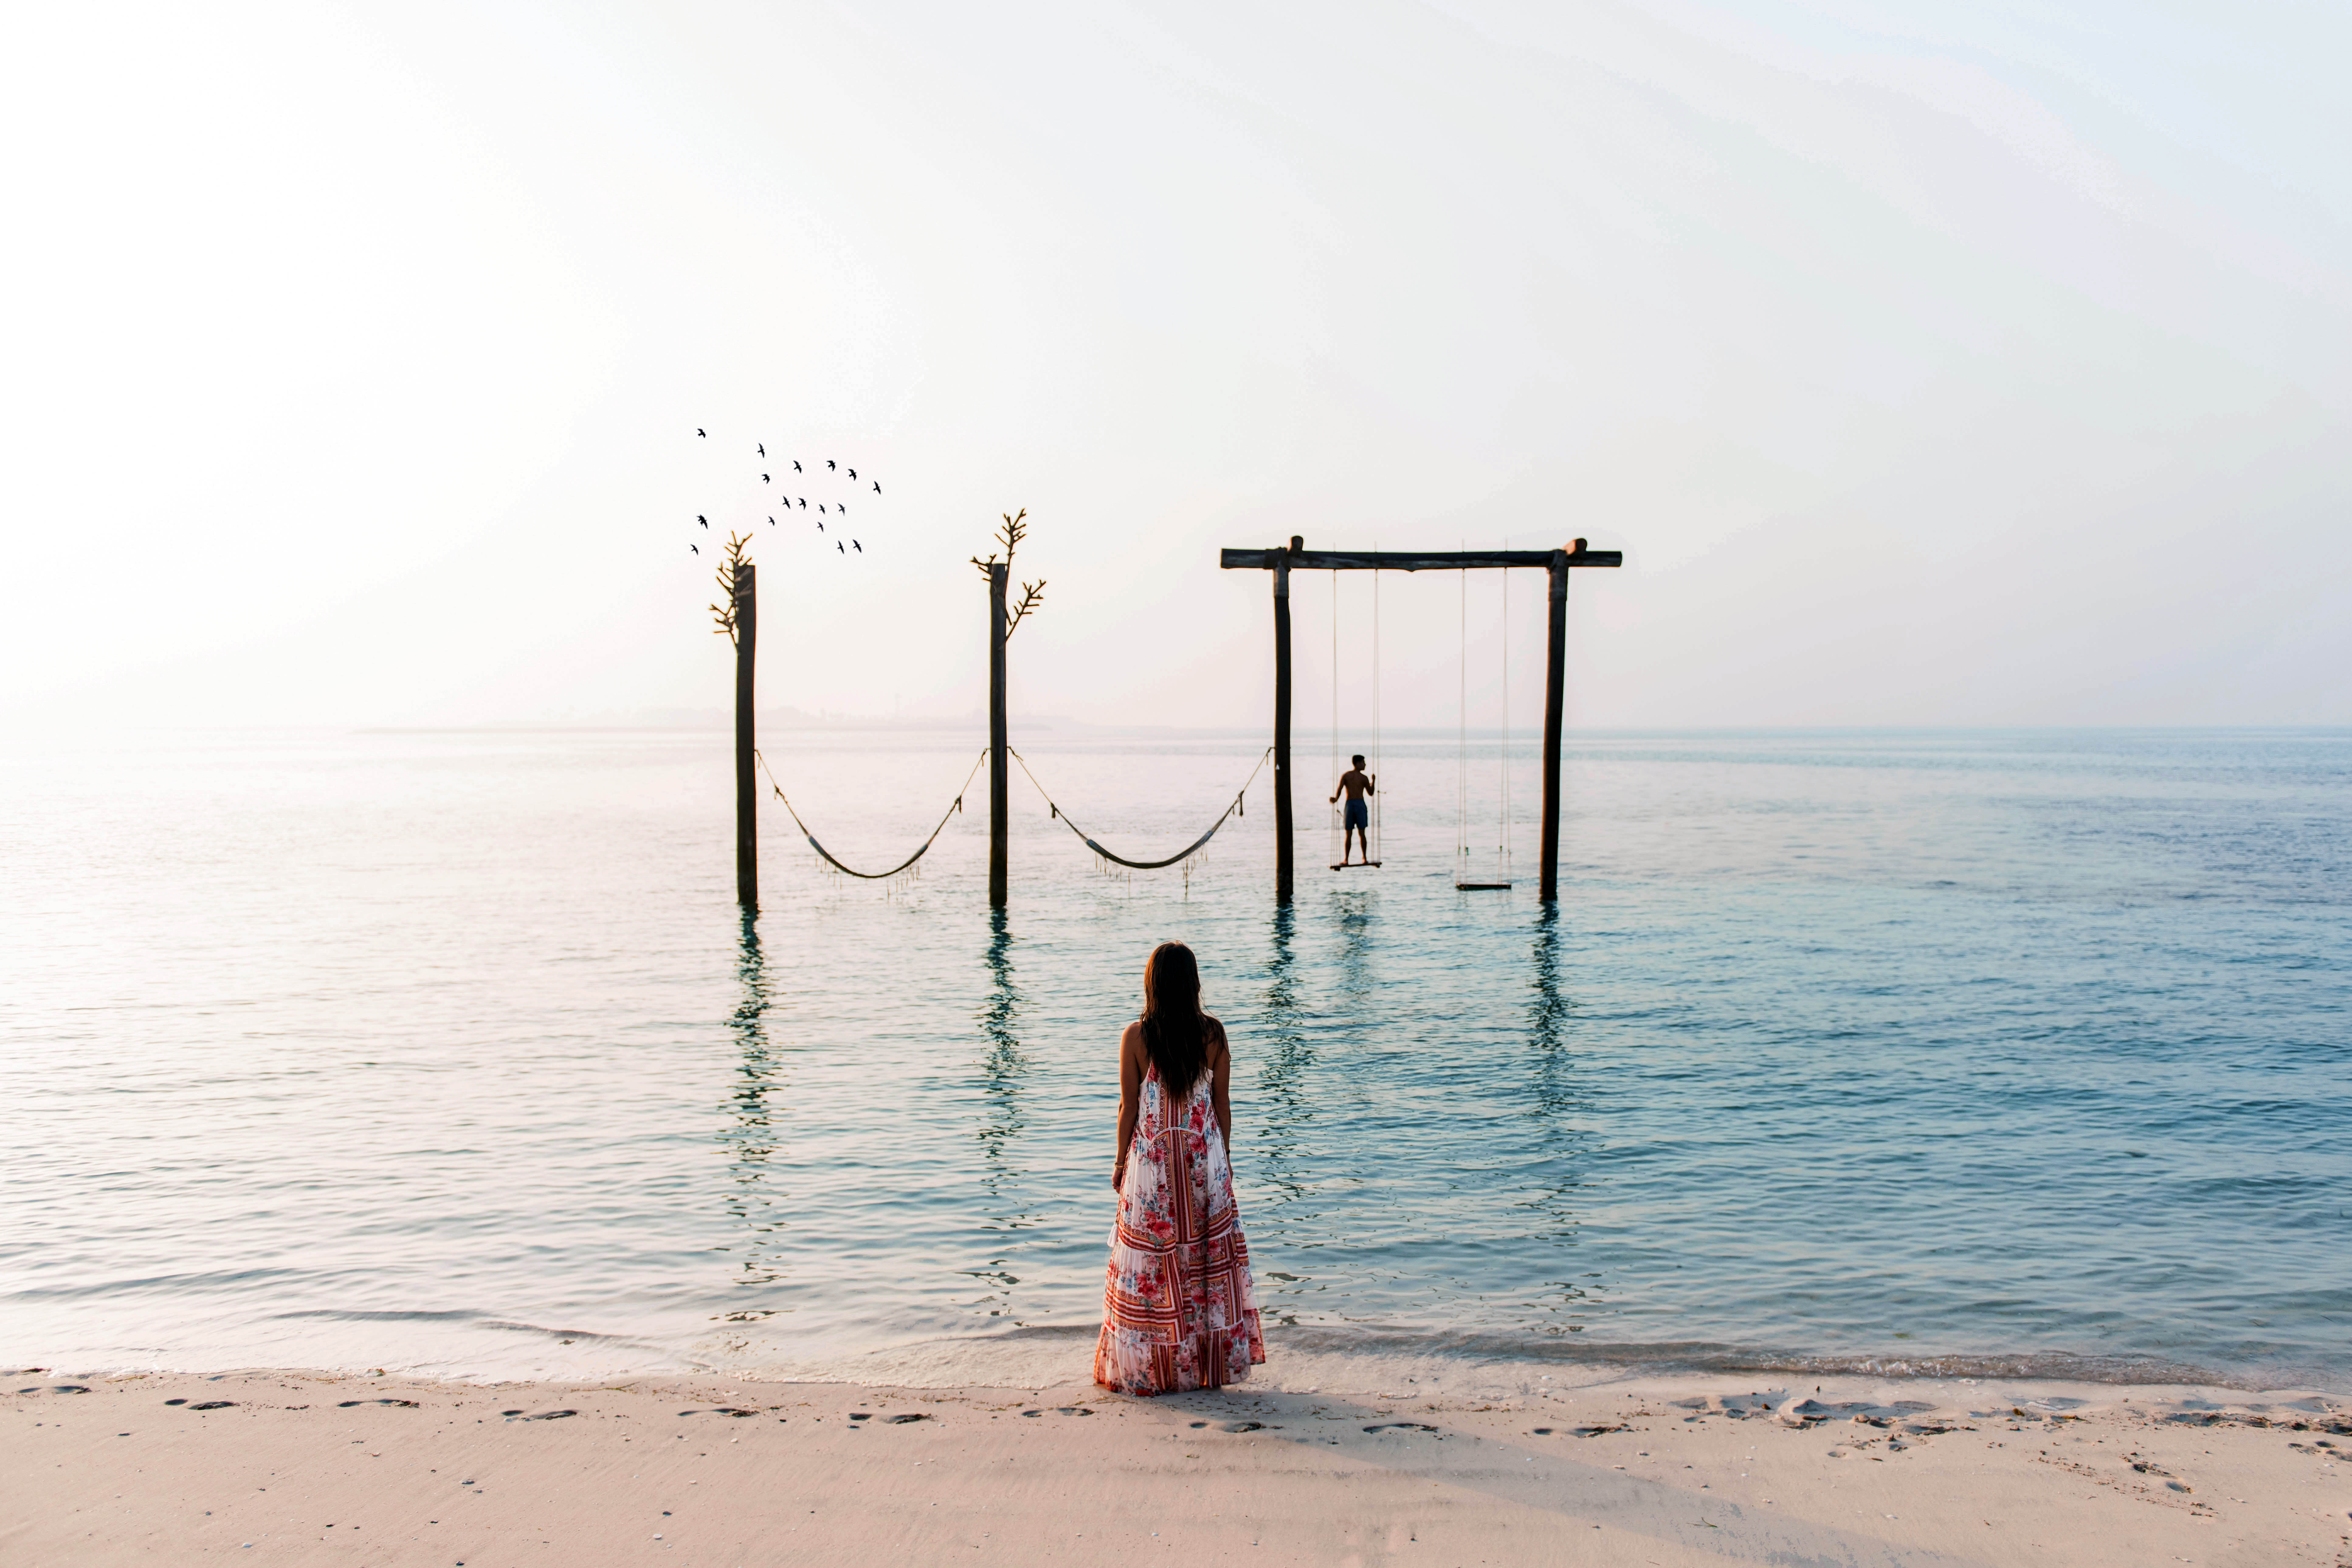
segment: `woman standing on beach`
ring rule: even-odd
[[[1200,981],[1194,954],[1181,943],[1167,942],[1151,952],[1144,974],[1145,1011],[1121,1035],[1118,1152],[1111,1180],[1118,1197],[1094,1374],[1098,1384],[1124,1393],[1147,1395],[1220,1386],[1246,1377],[1250,1365],[1265,1362],[1261,1328],[1234,1194],[1229,1159],[1231,1058],[1223,1025],[1200,1010]]]

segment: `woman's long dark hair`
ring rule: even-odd
[[[1208,1056],[1207,1024],[1200,1006],[1200,978],[1194,953],[1181,942],[1169,942],[1155,948],[1148,959],[1144,977],[1145,1006],[1141,1020],[1145,1049],[1166,1093],[1180,1097],[1190,1092],[1205,1068]]]

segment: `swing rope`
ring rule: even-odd
[[[1459,586],[1457,734],[1457,805],[1455,877],[1457,889],[1466,881],[1468,866],[1466,797],[1466,588],[1468,574],[1466,571],[1458,574]]]
[[[1181,862],[1203,848],[1228,820],[1244,813],[1244,804],[1246,791],[1272,755],[1273,748],[1267,747],[1231,803],[1205,832],[1181,851],[1161,859],[1146,861],[1128,858],[1114,853],[1086,834],[1052,797],[1017,751],[1009,752],[1047,804],[1052,817],[1064,823],[1089,848],[1105,860],[1134,869],[1159,869]]]
[[[1381,768],[1381,680],[1380,572],[1376,567],[1372,573],[1372,736],[1369,773],[1374,784],[1368,803],[1367,860],[1375,867],[1381,863],[1381,805],[1377,781]],[[1377,539],[1373,549],[1378,550]]]
[[[1499,627],[1502,640],[1501,714],[1497,751],[1498,782],[1498,816],[1495,869],[1487,880],[1473,880],[1469,843],[1467,764],[1467,570],[1461,574],[1458,599],[1457,704],[1457,816],[1454,884],[1457,891],[1508,889],[1512,885],[1510,779],[1508,732],[1508,573],[1504,573]]]
[[[1372,708],[1366,771],[1374,783],[1366,798],[1367,824],[1360,833],[1365,860],[1356,863],[1347,861],[1349,837],[1345,823],[1345,802],[1337,798],[1329,803],[1330,855],[1339,858],[1327,862],[1336,871],[1357,863],[1376,868],[1381,865],[1381,799],[1377,782],[1381,766],[1381,734],[1380,707],[1380,573],[1376,567],[1372,573],[1371,640]],[[1339,736],[1340,663],[1339,569],[1332,570],[1331,658],[1330,777],[1336,781],[1341,775],[1339,764],[1343,753]]]
[[[814,852],[837,871],[862,879],[887,879],[909,869],[927,853],[944,828],[949,819],[962,809],[964,797],[972,780],[987,760],[988,751],[983,748],[964,783],[929,836],[908,858],[887,871],[875,872],[859,871],[838,859],[822,845],[797,813],[760,752],[755,749],[753,755],[774,792]]]
[[[1336,568],[1330,572],[1331,597],[1330,721],[1328,734],[1330,755],[1328,777],[1336,782],[1340,775],[1339,728],[1340,668],[1339,659],[1339,573]],[[1328,805],[1329,841],[1327,863],[1337,865],[1330,858],[1345,853],[1344,805],[1335,800]]]
[[[1511,774],[1508,735],[1509,703],[1508,698],[1511,649],[1508,629],[1509,571],[1497,573],[1501,603],[1499,618],[1502,638],[1500,666],[1502,710],[1498,763],[1501,825],[1501,879],[1508,884],[1513,879],[1512,848]],[[1510,542],[1507,535],[1502,547],[1507,552]]]

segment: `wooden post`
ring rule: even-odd
[[[754,683],[756,617],[755,568],[746,562],[738,566],[734,584],[733,605],[736,636],[735,721],[737,817],[736,849],[739,903],[747,913],[757,914],[758,885],[755,770]]]
[[[1569,577],[1568,551],[1555,551],[1549,563],[1548,644],[1540,844],[1539,902],[1549,904],[1557,900],[1562,712],[1564,695],[1565,609]]]
[[[1009,858],[1008,852],[1009,799],[1006,684],[1007,594],[1010,563],[990,565],[991,678],[990,706],[991,789],[990,905],[1001,910],[1008,904]]]
[[[1294,897],[1294,860],[1291,762],[1292,666],[1289,591],[1289,555],[1303,549],[1302,537],[1292,536],[1288,553],[1275,551],[1273,563],[1276,679],[1274,761],[1276,847],[1276,905],[1289,906]]]

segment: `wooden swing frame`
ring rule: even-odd
[[[1293,902],[1295,879],[1291,770],[1292,669],[1289,581],[1292,570],[1431,571],[1494,568],[1542,568],[1549,577],[1539,897],[1545,904],[1557,901],[1561,725],[1565,674],[1565,615],[1569,571],[1575,568],[1616,568],[1622,565],[1622,551],[1591,551],[1581,537],[1565,548],[1548,551],[1379,552],[1308,552],[1301,536],[1293,536],[1286,548],[1222,550],[1220,569],[1265,569],[1273,578],[1275,647],[1274,791],[1276,803],[1276,903]]]

